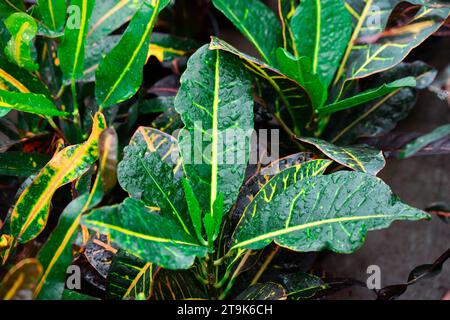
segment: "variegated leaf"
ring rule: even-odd
[[[11,35],[11,38],[4,49],[9,60],[21,67],[29,71],[35,71],[38,69],[38,65],[33,57],[34,52],[32,51],[33,41],[37,33],[37,25],[33,18],[25,13],[14,13],[6,19],[4,23]]]
[[[94,117],[93,129],[88,140],[82,144],[70,146],[58,152],[46,166],[41,171],[27,188],[23,191],[14,207],[11,217],[11,228],[12,234],[21,243],[25,243],[35,238],[42,231],[46,224],[48,216],[51,199],[55,191],[61,186],[74,180],[83,174],[98,158],[98,140],[102,131],[106,126],[106,122],[104,117],[101,113],[97,113]]]
[[[386,163],[382,151],[377,150],[366,146],[336,146],[324,140],[316,138],[299,138],[299,140],[315,146],[327,156],[342,165],[356,171],[364,172],[376,175],[383,169]]]
[[[354,30],[348,46],[335,79],[335,85],[340,79],[348,80],[362,78],[387,69],[401,62],[411,50],[416,47],[437,30],[444,23],[450,12],[450,7],[437,7],[424,5],[406,25],[391,29],[385,31],[391,12],[400,1],[396,0],[345,0],[347,8],[354,18]],[[409,3],[418,4],[423,4],[423,1],[413,1]]]
[[[306,177],[284,188],[286,177],[284,172],[273,178],[260,192],[249,206],[236,229],[231,250],[240,248],[251,249],[261,249],[274,241],[279,245],[297,251],[319,251],[327,249],[339,253],[349,253],[355,251],[363,244],[367,231],[380,229],[388,227],[395,220],[416,220],[430,218],[428,214],[422,211],[411,207],[401,202],[383,181],[371,175],[363,173],[343,171],[324,176]]]

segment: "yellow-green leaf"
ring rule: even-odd
[[[33,58],[33,54],[31,48],[32,44],[37,32],[37,25],[32,17],[25,13],[14,13],[6,19],[4,23],[11,35],[11,38],[4,49],[5,53],[10,61],[27,70],[32,71],[36,71],[38,67]]]
[[[15,206],[11,216],[11,226],[12,234],[20,243],[25,243],[35,238],[44,229],[48,217],[51,198],[56,190],[63,185],[73,181],[84,173],[98,158],[98,140],[102,131],[106,126],[106,122],[104,116],[100,113],[95,114],[92,132],[88,140],[82,144],[70,146],[58,152],[46,166],[42,170],[33,181],[23,192],[20,196]]]

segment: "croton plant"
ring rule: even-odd
[[[0,256],[1,270],[0,299],[304,299],[320,297],[335,289],[334,284],[301,268],[318,252],[351,253],[361,247],[368,232],[388,227],[393,221],[430,219],[430,215],[401,201],[377,175],[386,164],[383,151],[361,143],[361,138],[378,137],[390,131],[413,108],[418,90],[429,87],[438,72],[422,61],[402,62],[414,48],[445,27],[450,7],[438,1],[414,0],[278,0],[269,5],[259,0],[172,1],[168,0],[50,0],[46,1],[0,0],[0,186],[2,194]],[[399,148],[398,157],[409,157],[450,132],[448,124]],[[220,38],[220,25],[228,24],[227,18],[251,44],[253,55],[245,54]],[[271,138],[264,149],[262,131]]]

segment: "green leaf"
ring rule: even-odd
[[[196,233],[198,239],[202,242],[203,238],[202,233],[202,214],[200,206],[191,185],[187,179],[183,178],[183,186],[187,204],[190,217]]]
[[[187,234],[180,226],[178,222],[169,216],[162,216],[146,207],[142,202],[128,197],[121,205],[101,208],[93,211],[92,213],[82,217],[82,224],[92,229],[97,230],[102,233],[110,235],[112,240],[118,244],[121,248],[129,251],[137,255],[144,260],[150,262],[155,263],[159,266],[169,269],[185,269],[190,267],[194,261],[196,256],[203,257],[207,254],[207,247],[202,246],[192,237]]]
[[[327,89],[332,81],[349,41],[352,31],[352,20],[350,14],[345,7],[343,0],[311,0],[309,1],[301,1],[294,14],[290,23],[294,40],[295,51],[301,55],[310,58],[312,63],[312,72],[318,74],[319,78]]]
[[[8,42],[4,50],[9,60],[21,67],[29,71],[36,71],[39,66],[35,63],[31,47],[37,32],[37,26],[32,17],[24,13],[14,13],[5,20],[4,23],[11,35],[11,38]]]
[[[49,212],[51,199],[56,190],[61,186],[73,181],[84,173],[98,158],[98,152],[97,143],[101,132],[106,126],[106,122],[104,117],[101,113],[97,113],[94,117],[94,122],[92,131],[88,140],[81,144],[67,147],[57,153],[52,159],[41,171],[27,188],[22,193],[16,203],[11,215],[11,225],[12,235],[21,243],[25,243],[37,237],[45,227]]]
[[[144,0],[122,0],[118,1],[102,0],[96,0],[89,26],[89,30],[87,34],[87,38],[88,42],[95,42],[102,39],[116,30],[130,20],[130,19],[140,7]]]
[[[395,0],[386,1],[382,0],[345,0],[348,9],[354,18],[354,28],[350,43],[343,58],[335,80],[335,85],[341,78],[348,80],[362,78],[390,68],[401,62],[409,53],[413,49],[439,29],[446,19],[450,12],[450,8],[440,7],[422,6],[415,15],[406,25],[391,29],[385,30],[392,10],[399,1]]]
[[[225,51],[233,54],[241,59],[246,69],[266,81],[272,86],[279,96],[281,101],[286,107],[294,125],[294,131],[298,136],[300,133],[300,128],[306,126],[312,118],[312,109],[310,106],[312,99],[308,97],[305,89],[298,82],[282,73],[281,71],[239,51],[227,43],[215,37],[211,37],[210,49],[214,50],[216,49]],[[279,114],[279,109],[275,111]]]
[[[106,281],[106,293],[108,299],[120,300],[127,299],[136,299],[140,294],[144,294],[145,299],[149,299],[151,294],[153,283],[154,274],[157,268],[150,263],[143,261],[136,256],[124,250],[119,250],[114,256],[110,267],[108,273]]]
[[[334,103],[327,105],[322,108],[318,110],[319,114],[323,116],[331,114],[336,112],[354,107],[373,100],[386,95],[404,87],[416,87],[416,81],[414,77],[407,77],[387,84],[385,84],[377,88],[368,90],[346,99],[338,101]]]
[[[6,18],[12,14],[19,12],[25,11],[24,1],[20,0],[3,0],[1,1],[0,2],[0,18]]]
[[[144,114],[160,113],[163,112],[167,111],[169,108],[174,106],[174,102],[175,98],[174,96],[163,96],[154,98],[150,99],[147,99],[143,101],[139,104],[139,113]]]
[[[248,288],[239,294],[234,300],[286,300],[286,292],[284,288],[280,285],[272,282],[267,282],[269,283],[257,284],[253,285]]]
[[[371,103],[367,103],[357,108],[347,110],[334,114],[331,120],[335,126],[328,132],[326,136],[333,144],[337,141],[341,144],[350,144],[360,137],[365,137],[380,136],[387,133],[394,128],[397,122],[405,118],[415,105],[417,97],[417,89],[423,89],[429,86],[434,81],[437,71],[420,60],[412,63],[402,63],[395,67],[387,71],[378,74],[368,79],[367,87],[375,87],[375,88],[402,78],[413,76],[416,80],[416,88],[407,87],[399,88],[388,95]]]
[[[30,258],[22,260],[12,267],[4,277],[0,285],[0,300],[31,300],[31,295],[42,272],[42,267],[36,259]]]
[[[25,93],[9,92],[9,91],[0,90],[0,109],[8,110],[15,110],[46,116],[65,116],[69,113],[62,111],[58,110],[52,101],[48,100],[45,96],[41,94]]]
[[[123,101],[130,98],[135,94],[142,82],[142,70],[146,60],[149,46],[150,36],[158,14],[162,10],[166,7],[171,0],[152,0],[151,2],[145,1],[134,16],[118,44],[115,48],[110,51],[102,61],[96,73],[96,81],[95,95],[100,108],[105,108]]]
[[[123,160],[118,164],[118,179],[121,187],[129,193],[131,197],[142,200],[149,206],[157,207],[163,215],[169,215],[174,217],[180,224],[187,233],[191,233],[188,222],[190,217],[186,211],[186,203],[180,178],[181,173],[180,169],[181,165],[178,156],[178,148],[176,140],[171,136],[155,129],[150,128],[140,127],[131,139],[129,146],[125,147]]]
[[[371,175],[357,172],[340,172],[324,176],[309,177],[298,181],[286,188],[282,187],[283,172],[270,181],[263,190],[273,190],[272,195],[269,199],[257,195],[246,211],[235,232],[232,249],[242,248],[249,249],[261,249],[273,241],[279,245],[295,251],[307,252],[312,251],[319,251],[327,249],[339,253],[349,253],[355,251],[363,244],[367,231],[387,228],[394,220],[417,220],[430,217],[425,212],[411,207],[401,202],[383,181]]]
[[[64,25],[66,16],[66,0],[37,0],[37,9],[42,20],[46,27],[55,32],[61,31]]]
[[[85,47],[87,30],[90,18],[95,1],[91,0],[71,0],[69,8],[69,16],[66,23],[63,39],[58,48],[58,55],[60,62],[60,66],[63,73],[64,80],[69,80],[72,82],[83,77],[85,54]]]
[[[322,279],[314,275],[306,273],[300,272],[284,275],[281,278],[281,284],[286,288],[287,294],[287,299],[300,300],[310,299],[320,292],[325,290],[329,288],[329,285],[325,283]]]
[[[10,91],[25,93],[36,93],[43,94],[49,98],[51,97],[50,93],[48,89],[38,78],[27,71],[13,64],[8,62],[4,59],[0,59],[0,89]]]
[[[382,151],[377,150],[366,146],[336,146],[324,140],[316,138],[303,138],[303,137],[298,140],[314,145],[327,156],[340,164],[353,170],[368,173],[374,175],[378,174],[384,167],[386,163]]]
[[[253,125],[253,101],[251,89],[251,82],[245,70],[239,60],[234,56],[218,50],[210,51],[206,45],[201,48],[189,59],[187,68],[181,79],[181,85],[175,101],[175,108],[180,115],[185,126],[179,135],[179,144],[185,173],[195,191],[203,212],[212,215],[214,202],[221,192],[224,197],[224,212],[228,211],[234,203],[243,180],[249,156],[249,146]],[[200,134],[205,136],[199,139]]]
[[[311,61],[309,57],[303,57],[296,58],[284,49],[279,47],[276,53],[279,67],[283,74],[297,81],[300,86],[304,88],[310,98],[314,110],[318,110],[325,102],[327,98],[327,92],[326,88],[319,79],[319,78],[312,69]]]
[[[282,45],[281,27],[279,22],[275,13],[259,0],[235,1],[237,0],[213,0],[214,6],[222,12],[240,31],[253,45],[266,63],[276,64],[275,54],[275,50]]]
[[[413,155],[428,145],[433,142],[441,139],[449,135],[450,135],[450,123],[439,127],[429,133],[422,136],[407,144],[400,153],[399,158],[405,158],[409,157]]]
[[[50,157],[46,155],[40,154],[35,154],[16,152],[5,152],[0,154],[0,175],[7,175],[24,177],[28,177],[40,171],[50,159]]]

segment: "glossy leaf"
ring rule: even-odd
[[[151,262],[168,269],[185,269],[191,266],[196,256],[203,257],[207,254],[207,247],[202,246],[192,237],[185,232],[178,222],[170,216],[162,216],[146,207],[143,202],[128,197],[121,205],[101,208],[96,210],[82,218],[82,224],[92,229],[97,230],[102,233],[109,234],[114,242],[118,244],[121,248],[129,251],[137,255],[146,261]]]
[[[235,1],[237,0],[212,0],[214,6],[222,12],[240,31],[253,45],[266,63],[276,64],[275,51],[278,47],[282,47],[281,27],[275,13],[259,0]]]
[[[37,9],[42,20],[46,27],[55,32],[61,31],[64,25],[66,16],[66,0],[37,0]]]
[[[171,0],[153,0],[149,2],[145,1],[134,16],[125,32],[116,47],[109,52],[100,64],[96,73],[96,82],[95,95],[100,108],[105,108],[117,103],[121,102],[131,97],[135,94],[142,82],[142,70],[147,57],[150,36],[158,14]]]
[[[238,59],[232,55],[218,50],[212,51],[205,45],[196,52],[189,60],[187,68],[181,79],[181,87],[178,92],[175,102],[176,111],[180,114],[185,126],[179,137],[179,145],[185,172],[195,192],[204,213],[213,214],[213,204],[221,192],[224,197],[224,211],[228,211],[234,203],[243,180],[249,156],[249,147],[251,132],[253,128],[253,102],[250,79]],[[198,138],[198,133],[205,134],[204,140]]]
[[[35,287],[36,283],[42,272],[42,267],[36,259],[28,258],[21,261],[12,267],[4,277],[0,285],[0,300],[31,300],[33,291]]]
[[[62,213],[59,219],[59,223],[39,252],[38,258],[44,268],[44,274],[40,279],[37,287],[34,293],[34,297],[38,299],[51,300],[61,299],[64,293],[65,281],[67,275],[66,270],[72,261],[72,245],[80,228],[79,224],[82,214],[99,204],[105,193],[111,189],[111,180],[115,175],[111,166],[115,166],[114,160],[117,156],[117,143],[114,130],[111,127],[102,131],[100,135],[98,144],[99,154],[99,168],[91,190],[89,186],[86,191],[68,205]]]
[[[276,53],[279,67],[282,72],[290,78],[298,82],[299,85],[304,88],[311,100],[314,110],[318,110],[325,102],[327,98],[327,92],[326,88],[319,79],[312,67],[311,61],[309,57],[303,57],[296,58],[284,49],[279,48]]]
[[[290,23],[293,35],[295,50],[299,55],[309,57],[312,63],[312,72],[318,75],[323,84],[328,87],[332,80],[347,46],[352,32],[352,20],[350,14],[345,7],[343,0],[313,0],[309,1],[301,1],[294,14]]]
[[[0,110],[10,111],[11,110],[16,110],[40,115],[45,116],[65,116],[69,113],[57,109],[53,102],[48,99],[43,95],[39,94],[10,92],[8,91],[0,90]]]
[[[131,19],[131,18],[140,7],[144,0],[121,0],[117,1],[101,0],[96,0],[89,26],[89,30],[87,34],[87,40],[90,42],[95,42],[103,38],[119,28]]]
[[[38,154],[32,154],[16,152],[6,152],[4,153],[0,153],[0,175],[8,175],[24,177],[28,177],[40,171],[50,159],[50,157],[46,155]]]
[[[27,188],[22,193],[17,201],[11,216],[11,225],[12,235],[19,240],[20,243],[25,243],[35,238],[42,231],[46,224],[48,216],[51,199],[55,191],[61,186],[74,180],[83,174],[98,158],[98,150],[97,146],[99,137],[106,124],[104,117],[101,113],[97,113],[94,117],[94,122],[92,132],[88,140],[82,144],[70,146],[58,152],[46,166],[41,171]]]
[[[353,170],[376,175],[383,169],[386,164],[382,151],[377,150],[366,146],[336,146],[324,140],[316,138],[299,138],[299,140],[313,145],[321,151],[327,156],[340,164]]]
[[[362,137],[380,136],[388,132],[394,128],[397,122],[405,118],[414,106],[416,101],[417,96],[416,89],[423,89],[429,86],[435,78],[436,74],[436,70],[421,61],[417,61],[412,63],[403,63],[389,70],[373,76],[367,85],[370,87],[378,87],[386,83],[390,83],[399,79],[412,76],[416,79],[416,88],[407,87],[399,88],[386,96],[371,103],[364,104],[357,108],[347,110],[334,114],[335,118],[331,120],[335,125],[333,130],[326,135],[334,143],[336,142],[348,144],[353,143],[357,138]]]
[[[119,163],[118,170],[118,177],[121,187],[129,193],[131,197],[143,200],[147,205],[155,207],[163,214],[173,216],[180,224],[187,233],[192,233],[186,222],[190,220],[186,210],[186,203],[180,178],[180,163],[178,157],[178,148],[176,140],[171,136],[155,129],[150,128],[140,127],[132,138],[129,145],[124,150],[124,159]]]
[[[158,97],[144,100],[139,106],[139,113],[145,114],[154,113],[159,113],[167,111],[170,108],[174,106],[174,103],[175,97],[171,96],[166,96],[162,97]]]
[[[151,294],[155,269],[156,269],[153,265],[140,259],[136,256],[124,250],[119,250],[112,260],[111,266],[108,272],[107,281],[107,287],[106,292],[109,299],[121,300],[126,299],[136,299],[139,295],[143,294],[146,299],[149,299]]]
[[[428,145],[449,135],[450,135],[450,124],[449,124],[438,127],[433,131],[418,138],[413,141],[409,142],[400,152],[399,158],[405,158],[409,157],[413,155]]]
[[[58,55],[62,72],[65,80],[73,81],[83,77],[85,52],[86,35],[95,0],[71,0],[69,8],[69,16],[66,23],[63,39],[58,48]]]
[[[311,100],[306,93],[306,91],[298,82],[282,73],[281,71],[239,51],[227,43],[213,36],[210,45],[210,49],[217,49],[229,52],[239,57],[242,61],[247,70],[266,81],[272,86],[279,96],[282,102],[286,107],[294,124],[294,131],[296,134],[300,134],[300,127],[304,127],[312,119],[312,109],[309,105]]]
[[[401,62],[409,52],[420,44],[432,34],[439,29],[449,14],[450,8],[440,7],[423,6],[406,25],[389,30],[385,30],[391,13],[398,1],[394,0],[385,1],[381,0],[346,0],[346,6],[354,18],[354,28],[350,43],[340,65],[336,78],[335,83],[342,78],[346,80],[362,78],[390,68]]]
[[[285,289],[280,285],[275,283],[267,282],[269,283],[257,284],[253,285],[248,288],[238,295],[235,299],[238,300],[286,300],[286,294]]]
[[[36,71],[39,65],[35,63],[31,47],[37,32],[37,26],[32,17],[24,13],[14,13],[5,20],[4,23],[11,35],[11,38],[4,49],[6,54],[10,61],[27,70],[32,71]]]
[[[30,93],[43,94],[48,97],[51,97],[48,89],[37,77],[13,64],[9,63],[3,59],[0,59],[0,81],[3,85],[3,90],[19,92],[24,93]]]
[[[320,251],[326,249],[339,253],[349,253],[354,251],[362,245],[367,231],[387,228],[394,220],[417,220],[430,217],[425,212],[411,207],[403,203],[395,196],[384,182],[374,176],[357,172],[340,172],[324,176],[308,177],[300,180],[283,189],[283,180],[284,176],[282,172],[268,183],[247,209],[235,232],[232,249],[242,248],[251,249],[261,249],[273,241],[279,245],[297,251]],[[269,197],[264,195],[273,190]]]
[[[193,225],[198,239],[201,241],[203,240],[202,231],[202,214],[200,206],[196,197],[193,189],[188,180],[183,179],[183,186],[189,213],[191,219],[192,225]]]
[[[281,277],[281,284],[286,288],[287,294],[287,299],[300,300],[310,299],[320,292],[329,288],[329,287],[321,278],[307,273],[299,272],[296,273],[285,275]]]
[[[346,99],[341,100],[331,104],[327,105],[322,108],[318,110],[320,115],[328,115],[336,112],[354,107],[376,99],[398,90],[399,89],[405,87],[416,87],[416,80],[412,77],[407,77],[381,86],[375,89],[368,90]]]

